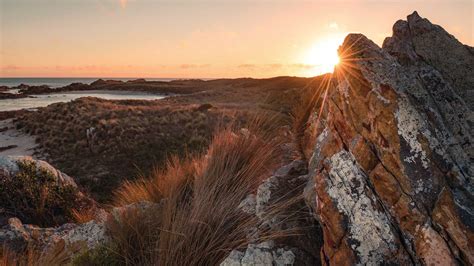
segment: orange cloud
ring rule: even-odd
[[[209,64],[199,64],[201,65],[195,64],[181,64],[179,67],[183,69],[200,68],[208,67],[211,65]]]
[[[127,2],[127,0],[118,0],[120,1],[120,5],[122,8],[126,8]]]
[[[254,64],[242,64],[237,66],[240,68],[254,68],[257,66]]]

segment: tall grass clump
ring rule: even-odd
[[[268,177],[280,161],[280,144],[270,124],[263,125],[263,120],[256,119],[247,130],[234,130],[226,128],[215,135],[207,152],[203,155],[182,160],[172,159],[165,171],[156,171],[150,179],[144,179],[125,183],[115,194],[116,204],[128,204],[141,201],[152,201],[158,203],[160,207],[159,214],[154,214],[153,219],[142,218],[137,221],[135,217],[129,217],[119,223],[125,225],[126,229],[116,224],[109,226],[112,236],[120,235],[113,239],[111,248],[115,250],[123,263],[170,265],[215,265],[220,263],[231,250],[246,246],[247,240],[246,235],[248,228],[257,226],[257,219],[242,212],[238,207],[248,194],[254,193],[263,179]]]

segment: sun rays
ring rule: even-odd
[[[328,101],[328,98],[331,97],[331,90],[336,89],[341,82],[346,82],[348,86],[349,90],[356,87],[354,83],[360,83],[364,84],[368,82],[362,77],[358,63],[362,61],[377,61],[378,57],[368,57],[362,53],[364,53],[364,49],[359,47],[358,43],[360,42],[363,37],[362,35],[355,35],[351,38],[345,40],[343,45],[340,46],[338,50],[338,62],[333,67],[334,71],[324,76],[322,81],[317,88],[314,88],[311,96],[312,98],[313,106],[317,108],[317,113],[316,128],[320,127],[321,120]],[[311,81],[307,87],[311,87],[312,82]]]
[[[338,47],[342,42],[344,35],[338,34],[331,34],[333,35],[324,36],[320,38],[302,55],[302,60],[305,64],[313,66],[309,69],[307,74],[311,75],[315,75],[334,72],[333,71],[334,68],[340,61],[337,51]]]

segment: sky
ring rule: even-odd
[[[0,77],[126,77],[171,78],[269,77],[282,75],[301,76],[314,76],[327,71],[327,64],[346,34],[352,32],[362,33],[379,45],[391,34],[393,24],[399,19],[404,19],[416,9],[422,17],[426,17],[433,23],[441,25],[463,43],[474,46],[473,25],[473,0],[419,0],[377,1],[355,0],[338,1],[262,0],[187,0],[0,0]]]

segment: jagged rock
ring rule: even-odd
[[[4,212],[2,209],[5,205],[0,204],[0,214],[2,219],[8,221],[0,225],[0,246],[16,252],[22,252],[26,248],[31,245],[42,254],[55,254],[60,251],[66,258],[71,258],[83,251],[93,249],[107,242],[110,238],[107,231],[107,224],[112,222],[116,223],[120,223],[124,215],[130,214],[134,215],[138,212],[145,211],[157,211],[161,204],[157,204],[148,202],[140,202],[121,207],[115,207],[109,213],[102,209],[98,208],[93,201],[89,199],[78,190],[76,184],[72,178],[58,170],[46,162],[34,159],[24,156],[2,156],[0,159],[0,179],[1,181],[19,178],[19,175],[32,175],[31,177],[17,180],[27,180],[44,179],[33,185],[38,186],[45,185],[45,182],[52,182],[60,186],[53,188],[61,190],[69,187],[73,187],[74,199],[81,203],[84,201],[91,204],[90,208],[83,210],[93,215],[93,219],[88,222],[80,224],[70,223],[65,223],[55,227],[42,227],[30,224],[23,224],[19,218],[11,217],[13,213],[9,211]],[[31,189],[31,186],[22,186],[20,183],[16,189]],[[25,216],[28,220],[32,220],[31,217]],[[12,207],[8,204],[8,208]],[[36,206],[29,206],[32,208]]]
[[[455,92],[466,101],[472,111],[474,107],[474,57],[473,48],[463,44],[450,34],[444,30],[441,26],[432,24],[428,19],[420,17],[416,11],[407,17],[407,21],[400,20],[396,22],[393,28],[393,36],[386,38],[382,48],[399,59],[401,63],[408,65],[428,65],[440,72],[445,80],[451,83]]]
[[[319,226],[312,218],[309,210],[301,196],[308,180],[306,162],[299,160],[295,160],[277,169],[272,176],[264,180],[257,190],[256,195],[250,194],[242,201],[239,207],[244,213],[255,216],[259,220],[257,228],[247,228],[247,238],[250,243],[244,252],[237,250],[233,250],[222,264],[223,265],[314,265],[319,263],[319,248],[321,244],[321,235]],[[281,235],[274,241],[259,242],[264,236],[273,234]]]
[[[472,81],[472,53],[440,27],[431,24],[414,13],[408,18],[408,22],[398,21],[394,27],[394,36],[386,40],[383,50],[361,34],[349,34],[339,50],[342,61],[337,68],[321,114],[317,108],[310,118],[306,136],[312,140],[305,149],[307,159],[311,158],[309,164],[309,175],[314,181],[307,186],[305,194],[323,228],[324,242],[321,252],[323,262],[333,265],[370,264],[428,264],[449,265],[459,263],[474,264],[474,246],[473,167],[472,112],[462,98],[467,90],[474,88]]]

